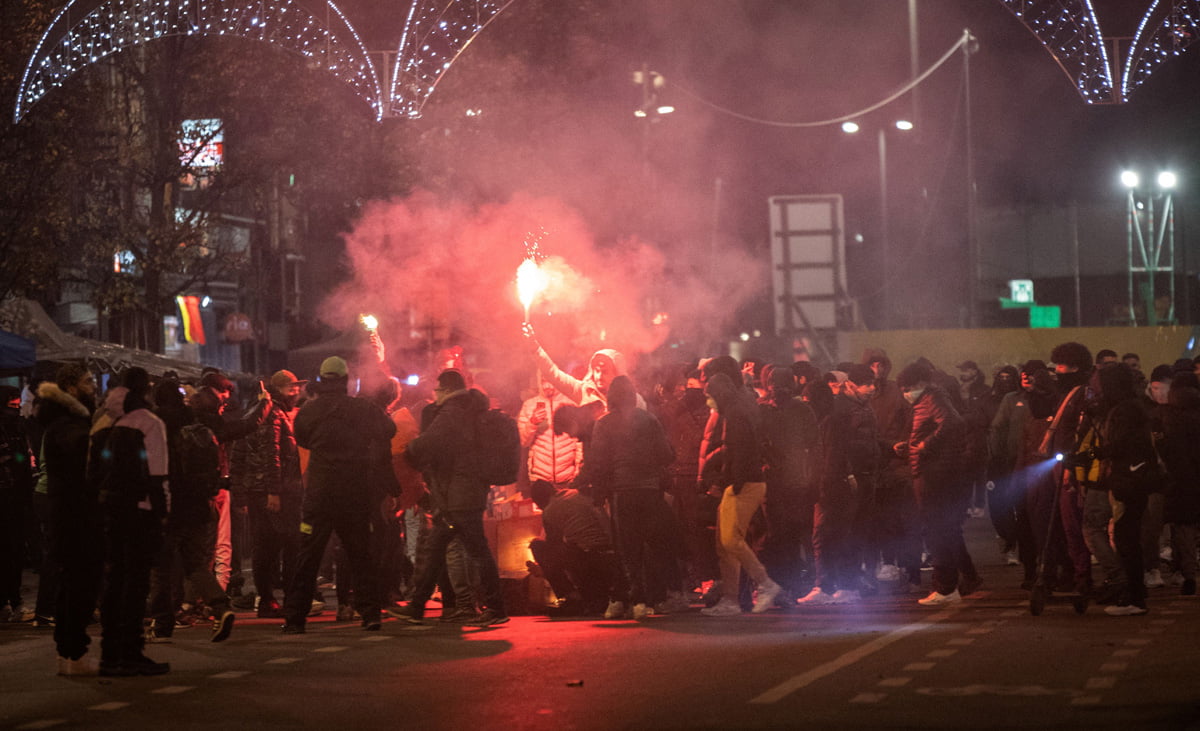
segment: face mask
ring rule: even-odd
[[[914,404],[924,393],[925,389],[913,389],[902,393],[906,401],[910,404]]]

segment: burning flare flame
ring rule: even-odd
[[[517,279],[516,283],[518,297],[524,308],[526,321],[528,321],[530,308],[533,302],[548,286],[548,277],[533,258],[526,258],[517,269]]]
[[[373,332],[378,329],[378,321],[375,316],[367,314],[362,314],[359,319],[366,329]]]

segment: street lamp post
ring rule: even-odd
[[[891,255],[889,201],[887,139],[887,128],[881,125],[877,130],[880,202],[879,216],[880,246],[880,257],[883,276],[880,291],[882,311],[882,321],[885,329],[891,329]],[[844,133],[856,134],[862,129],[857,122],[847,121],[842,126]],[[898,120],[893,124],[897,130],[906,132],[914,129],[914,124],[907,120]]]
[[[1155,191],[1147,191],[1142,202],[1136,195],[1142,180],[1136,171],[1126,170],[1119,175],[1121,182],[1127,190],[1127,289],[1129,317],[1132,326],[1138,325],[1135,308],[1134,273],[1145,273],[1147,277],[1146,321],[1151,327],[1158,324],[1155,300],[1156,285],[1155,278],[1158,273],[1169,273],[1169,306],[1165,319],[1172,321],[1175,315],[1175,276],[1174,216],[1172,193],[1177,183],[1177,177],[1172,171],[1161,171],[1157,177],[1158,194],[1162,197],[1161,222],[1156,225],[1155,214]]]

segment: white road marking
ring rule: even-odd
[[[884,678],[877,684],[882,687],[901,687],[911,682],[912,678],[908,677],[898,676],[899,677]]]
[[[927,620],[906,625],[873,640],[809,671],[791,678],[752,699],[749,703],[760,704],[775,703],[816,681],[847,667],[864,658],[910,635],[951,617],[958,608],[955,607],[930,616]]]
[[[88,710],[97,711],[115,711],[132,705],[128,702],[112,701],[88,707]]]
[[[903,668],[904,671],[923,671],[932,669],[937,664],[932,662],[913,662],[915,663],[910,663]]]
[[[361,642],[377,642],[386,641],[392,638],[386,635],[373,635],[367,637],[361,638]]]
[[[195,686],[166,686],[152,691],[150,692],[154,694],[180,694],[195,689]]]
[[[331,646],[327,647],[317,648],[312,651],[314,652],[321,653],[334,653],[346,650],[348,648],[344,646]]]
[[[1114,688],[1117,678],[1113,676],[1099,676],[1090,678],[1086,681],[1085,688],[1090,690],[1099,689],[1105,689]]]
[[[33,721],[16,727],[16,729],[22,731],[26,730],[43,729],[50,728],[67,723],[67,719],[42,719],[44,720]]]
[[[298,662],[302,659],[301,658],[289,657],[280,657],[265,661],[265,664],[290,664]]]
[[[228,671],[208,676],[213,679],[235,679],[243,677],[251,673],[249,671]]]
[[[860,693],[854,697],[848,702],[853,703],[876,703],[884,700],[887,696],[883,693]]]

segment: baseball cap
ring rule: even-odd
[[[319,373],[322,378],[345,378],[348,374],[348,369],[346,361],[340,357],[336,356],[330,356],[323,361],[320,367]]]
[[[282,390],[294,385],[303,385],[308,382],[305,380],[299,380],[291,371],[284,369],[276,372],[270,378],[270,382],[271,386],[277,389]]]

